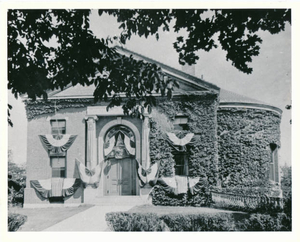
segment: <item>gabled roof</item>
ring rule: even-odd
[[[182,71],[175,68],[169,66],[165,64],[152,59],[143,55],[137,53],[133,51],[123,48],[119,46],[115,46],[116,50],[121,54],[128,56],[132,55],[136,59],[143,60],[147,62],[153,63],[161,67],[162,71],[168,75],[171,76],[179,81],[184,81],[186,85],[189,84],[195,88],[195,89],[199,90],[199,87],[203,89],[219,91],[220,89],[218,86],[203,80],[199,78]]]
[[[154,63],[160,67],[163,72],[175,79],[179,82],[180,88],[174,90],[174,94],[179,94],[183,92],[198,91],[212,91],[220,94],[220,107],[231,106],[243,106],[267,109],[274,111],[281,114],[283,112],[278,108],[274,106],[252,98],[248,97],[223,89],[221,89],[217,86],[213,84],[203,80],[199,78],[167,65],[127,49],[117,46],[116,45],[116,50],[121,54],[128,56],[132,55],[135,59],[139,60],[143,60],[146,62]],[[82,86],[78,84],[75,86],[69,85],[63,90],[58,90],[50,92],[48,94],[49,99],[79,98],[93,98],[93,94],[95,89],[95,85],[86,86]]]
[[[116,50],[123,55],[130,56],[132,55],[135,59],[142,60],[146,62],[154,63],[160,67],[164,73],[173,78],[178,82],[180,86],[180,91],[179,89],[175,89],[174,93],[178,92],[201,91],[213,91],[219,93],[220,89],[219,87],[194,76],[188,74],[184,72],[171,67],[167,65],[149,58],[142,55],[126,49],[116,46]],[[69,85],[63,90],[59,90],[53,91],[48,93],[48,97],[51,99],[60,98],[70,98],[74,97],[79,98],[93,98],[93,94],[95,89],[95,85],[85,86],[81,86],[79,83],[75,86]]]

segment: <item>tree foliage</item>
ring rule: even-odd
[[[123,104],[124,111],[127,113],[139,104],[143,103],[145,107],[155,104],[154,92],[170,96],[173,86],[169,82],[177,83],[171,78],[166,78],[159,67],[154,64],[136,60],[131,56],[122,56],[111,45],[113,39],[98,39],[90,29],[90,10],[22,10],[8,10],[8,87],[16,97],[20,94],[28,94],[28,97],[34,100],[38,97],[47,98],[47,91],[78,84],[85,85],[95,85],[94,100],[110,100],[110,106]],[[202,50],[208,51],[217,47],[217,41],[227,53],[226,58],[239,70],[249,74],[253,70],[247,65],[252,61],[252,57],[259,54],[259,44],[263,40],[255,33],[259,30],[268,31],[273,34],[284,30],[286,22],[291,22],[291,11],[283,9],[245,10],[238,9],[234,10],[227,9],[215,10],[200,9],[192,10],[176,9],[172,10],[166,9],[134,9],[132,10],[98,10],[99,15],[105,13],[115,16],[123,31],[119,38],[120,43],[125,43],[132,35],[145,36],[154,35],[159,39],[158,30],[169,31],[172,26],[175,32],[179,33],[183,30],[187,32],[187,36],[179,36],[173,45],[179,56],[179,63],[184,64],[194,64],[199,58],[197,51]]]
[[[263,40],[256,34],[259,30],[268,31],[272,34],[276,34],[285,29],[285,22],[291,23],[291,11],[287,9],[215,9],[211,10],[205,9],[176,9],[170,10],[166,9],[158,10],[152,10],[143,9],[139,10],[99,10],[99,14],[106,12],[115,16],[120,23],[120,28],[124,29],[121,40],[124,42],[134,34],[141,36],[156,35],[157,40],[159,38],[158,31],[161,26],[164,31],[170,31],[171,20],[175,21],[173,28],[175,32],[182,33],[179,31],[184,30],[187,32],[187,36],[178,36],[176,42],[172,43],[179,55],[179,64],[195,64],[199,57],[196,52],[199,50],[209,51],[213,48],[218,48],[217,41],[222,49],[227,52],[226,58],[231,61],[233,66],[245,73],[249,74],[253,71],[248,65],[252,60],[252,56],[258,56],[260,48],[258,44]]]
[[[290,166],[284,165],[286,166],[281,167],[282,174],[281,179],[281,188],[283,192],[284,206],[284,210],[286,214],[290,217],[292,216],[292,169]]]

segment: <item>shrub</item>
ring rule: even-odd
[[[283,192],[284,211],[287,215],[291,217],[292,211],[292,174],[291,167],[288,166],[284,166],[280,169],[282,170],[281,183],[281,188]]]
[[[106,214],[106,220],[113,231],[231,231],[235,230],[235,222],[233,216],[230,214],[223,213],[221,214],[200,214],[196,215],[188,214],[184,215],[180,214],[176,214],[164,215],[159,216],[155,214],[151,213],[132,213],[114,212]]]
[[[171,231],[235,231],[235,223],[232,214],[222,213],[218,214],[205,214],[189,215],[175,214],[165,215],[160,218],[166,223],[170,230]]]
[[[9,213],[8,216],[8,231],[17,231],[27,220],[27,216],[19,214],[13,213]]]
[[[110,228],[114,231],[163,231],[167,230],[167,227],[162,220],[160,220],[158,216],[156,214],[150,213],[143,214],[131,213],[116,212],[106,213],[106,221],[107,221]]]
[[[160,215],[153,213],[134,213],[115,212],[106,214],[106,220],[113,231],[291,231],[291,224],[290,217],[283,213],[273,214],[262,214],[258,213],[249,215],[245,214],[219,213],[212,214],[208,213],[196,214],[182,214],[178,213],[174,214]]]
[[[26,171],[24,167],[22,166],[9,161],[8,164],[8,204],[14,206],[18,205],[22,205],[24,201],[24,189],[26,186]]]
[[[151,195],[152,197],[152,201],[153,205],[172,206],[185,206],[187,202],[187,194],[178,194],[180,195],[170,194],[166,193],[163,188],[157,185],[153,188]]]
[[[262,214],[256,213],[258,214],[252,214],[249,219],[245,219],[238,224],[238,226],[239,230],[246,231],[291,231],[290,223],[289,218],[286,214],[282,213],[279,213],[275,215],[267,214]]]

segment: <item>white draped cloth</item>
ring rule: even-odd
[[[98,185],[100,181],[101,174],[103,162],[101,162],[94,168],[90,170],[82,163],[77,159],[75,159],[76,164],[78,168],[80,176],[80,178],[85,184],[90,185],[98,186]]]
[[[124,139],[124,143],[127,150],[131,155],[135,155],[135,148],[131,147],[130,142],[131,141],[129,137],[126,135],[125,135]]]
[[[181,139],[177,137],[174,133],[167,132],[167,135],[170,141],[175,145],[181,146],[185,146],[186,144],[190,143],[193,137],[194,137],[194,133],[188,133],[185,137],[181,138]]]
[[[104,149],[104,155],[106,156],[113,150],[115,143],[115,136],[112,136],[109,140],[109,146],[108,147]]]
[[[52,134],[48,134],[44,135],[39,135],[41,141],[43,145],[46,149],[55,153],[62,153],[67,151],[71,146],[75,140],[77,136],[78,135],[72,135],[68,134],[62,135],[61,139],[55,139]]]

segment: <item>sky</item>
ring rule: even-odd
[[[253,58],[253,62],[249,64],[254,69],[252,74],[248,75],[241,72],[231,65],[231,63],[226,61],[226,53],[219,48],[206,52],[202,51],[198,52],[200,58],[195,67],[195,75],[199,77],[203,76],[204,80],[225,89],[265,102],[282,109],[281,136],[281,147],[279,153],[280,166],[286,164],[291,166],[291,110],[284,109],[286,105],[291,103],[291,27],[288,23],[284,32],[274,35],[262,31],[258,33],[263,40],[260,51],[260,55]],[[178,55],[174,49],[172,44],[176,39],[177,35],[172,32],[161,32],[158,42],[153,35],[146,39],[135,36],[123,47],[146,56],[175,68],[182,69],[178,62]],[[13,150],[14,163],[22,163],[26,162],[26,158],[27,122],[24,106],[20,98],[17,101],[9,92],[8,101],[13,107],[11,113],[11,117],[14,124],[14,128],[8,127],[8,148]],[[113,17],[105,15],[100,17],[97,15],[97,11],[93,11],[91,17],[91,28],[95,35],[99,37],[104,37],[117,35],[120,31],[118,28],[119,25]]]

